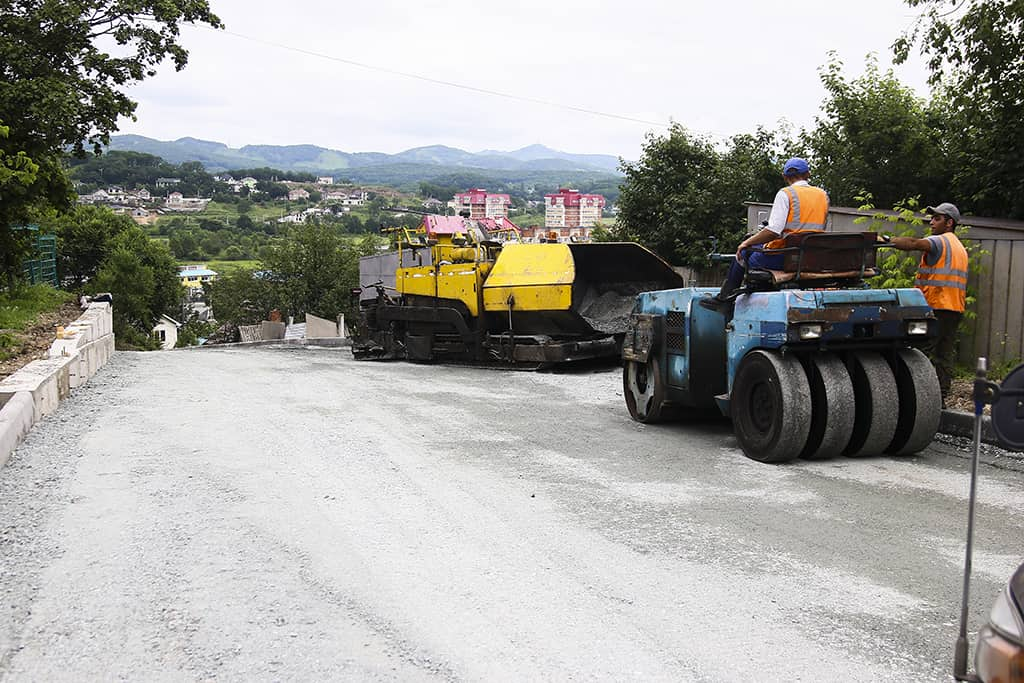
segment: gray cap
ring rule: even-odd
[[[926,213],[933,214],[941,214],[952,218],[956,224],[961,224],[961,215],[957,207],[953,203],[943,202],[934,207],[930,206],[926,207]]]

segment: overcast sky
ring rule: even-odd
[[[855,2],[768,3],[760,1],[579,0],[498,2],[457,0],[379,0],[354,4],[313,0],[285,3],[209,0],[227,32],[184,26],[181,41],[191,54],[183,73],[169,67],[129,92],[139,103],[136,122],[123,121],[121,131],[167,140],[190,136],[229,144],[312,144],[344,151],[398,152],[413,147],[441,144],[473,151],[488,149],[510,150],[537,143],[572,153],[603,153],[637,159],[646,132],[664,132],[657,124],[675,120],[695,132],[724,136],[787,120],[796,128],[812,124],[825,94],[817,72],[833,49],[853,76],[863,70],[865,54],[876,52],[883,67],[891,63],[891,44],[916,16],[901,0],[862,0]],[[925,96],[925,73],[920,60],[895,69],[900,79]],[[524,98],[512,99],[388,73],[402,72]],[[573,111],[567,107],[593,110],[642,122]],[[557,108],[525,100],[557,103]]]

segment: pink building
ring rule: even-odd
[[[509,208],[511,204],[511,200],[509,194],[488,193],[484,188],[477,188],[456,194],[453,203],[456,213],[463,210],[469,210],[471,219],[490,218],[494,219],[507,217]]]
[[[589,238],[590,230],[601,217],[606,201],[602,195],[592,194],[583,194],[576,190],[561,188],[558,192],[545,195],[545,228],[557,231],[564,236]]]

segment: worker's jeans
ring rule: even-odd
[[[939,333],[937,337],[933,338],[923,350],[927,353],[936,371],[944,405],[950,389],[953,371],[958,327],[963,316],[961,312],[946,310],[933,310],[938,322]]]
[[[746,270],[751,269],[763,269],[778,270],[782,269],[784,262],[784,254],[766,254],[762,251],[746,248],[741,251],[742,260],[746,262],[746,267],[739,261],[734,261],[729,270],[726,281],[729,288],[734,289],[741,284]]]

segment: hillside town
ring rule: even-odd
[[[470,219],[492,219],[516,230],[524,240],[546,240],[589,241],[594,227],[604,218],[614,217],[615,207],[608,207],[605,197],[599,194],[586,194],[574,189],[562,188],[543,196],[544,224],[516,225],[510,213],[512,202],[509,194],[488,192],[486,188],[471,188],[445,201],[434,198],[421,198],[417,210],[455,216],[465,211]],[[211,198],[185,196],[172,188],[180,182],[177,178],[158,178],[156,187],[168,190],[165,196],[155,195],[145,188],[127,189],[117,186],[110,186],[79,195],[78,204],[109,207],[115,214],[129,215],[139,225],[153,225],[160,216],[201,213],[210,204]],[[332,176],[319,176],[315,184],[286,181],[287,193],[271,201],[284,205],[301,202],[304,206],[274,219],[281,224],[305,223],[313,218],[343,214],[366,205],[371,195],[381,193],[381,188],[336,187]],[[234,193],[260,200],[261,191],[257,188],[258,180],[249,176],[236,180],[229,174],[214,175],[214,181],[225,184]],[[403,199],[399,193],[384,191],[383,195],[392,199]]]

